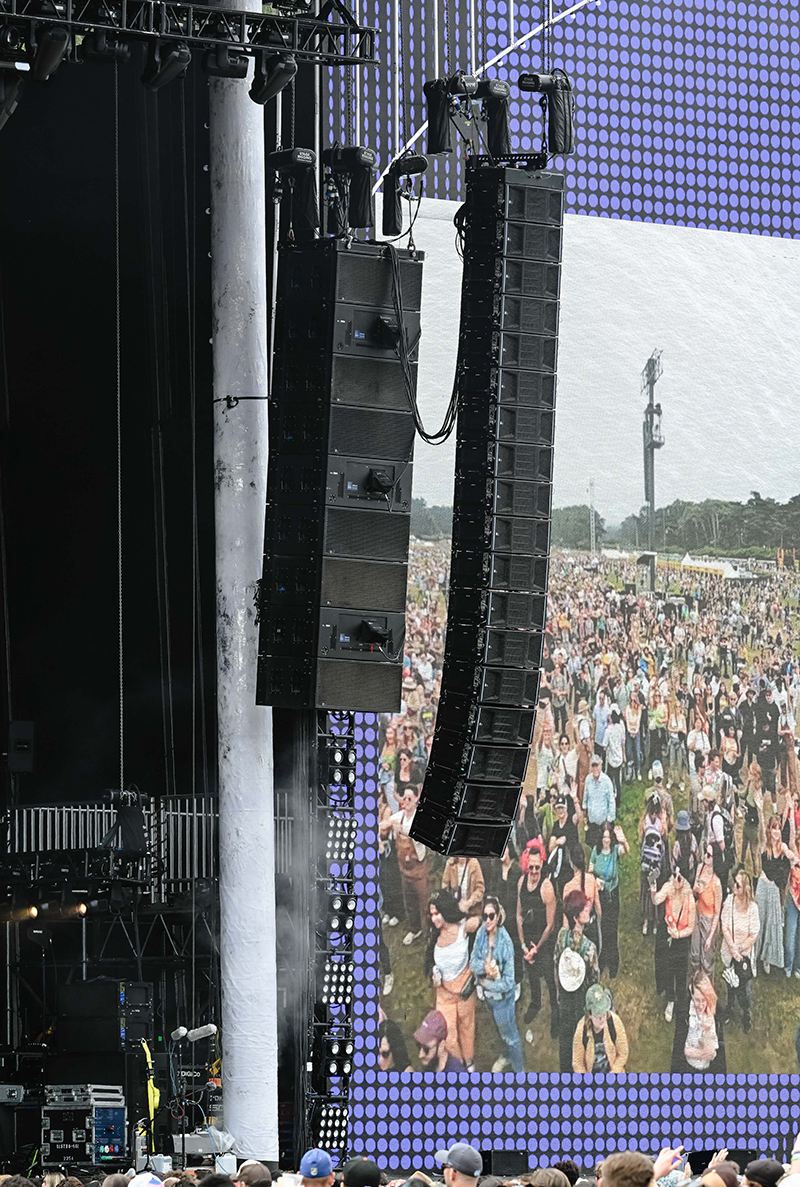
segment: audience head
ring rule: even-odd
[[[333,1172],[332,1161],[328,1152],[317,1147],[306,1152],[300,1162],[299,1171],[304,1187],[311,1187],[315,1184],[321,1184],[325,1187],[333,1187],[335,1176]]]
[[[602,1163],[602,1187],[649,1187],[653,1180],[653,1161],[645,1155],[632,1151],[623,1151],[610,1156]]]
[[[343,1187],[381,1187],[381,1171],[375,1163],[365,1157],[357,1157],[348,1162],[343,1169],[341,1176]]]
[[[751,1161],[745,1168],[742,1180],[742,1187],[775,1187],[778,1182],[786,1173],[783,1164],[773,1159],[767,1158]]]
[[[567,1177],[570,1183],[570,1187],[574,1186],[581,1174],[580,1168],[576,1162],[572,1159],[564,1159],[553,1164],[555,1169],[561,1170]]]
[[[581,890],[574,889],[565,896],[563,906],[564,914],[570,929],[574,928],[576,922],[584,910],[587,901],[585,896]]]
[[[570,1182],[563,1170],[558,1169],[554,1167],[548,1168],[540,1168],[532,1173],[529,1180],[531,1187],[570,1187]]]
[[[701,1176],[701,1181],[704,1187],[738,1187],[739,1181],[739,1170],[738,1165],[730,1161],[725,1161],[708,1168]]]
[[[256,1187],[257,1184],[269,1187],[272,1181],[272,1176],[267,1166],[257,1160],[246,1160],[239,1166],[233,1181],[247,1187]]]
[[[425,1018],[420,1026],[414,1033],[414,1039],[418,1046],[419,1059],[424,1069],[435,1068],[439,1058],[441,1045],[446,1041],[448,1032],[447,1020],[439,1011],[431,1011]]]
[[[444,1171],[443,1177],[446,1187],[475,1187],[483,1169],[483,1160],[479,1151],[474,1147],[466,1143],[459,1142],[455,1144],[448,1150],[441,1150],[436,1152],[435,1157],[436,1161],[443,1165]]]
[[[380,1069],[386,1071],[391,1070],[404,1071],[411,1065],[405,1039],[398,1023],[390,1019],[384,1019],[379,1025],[379,1040],[378,1053]]]

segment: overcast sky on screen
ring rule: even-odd
[[[595,480],[595,506],[610,524],[641,508],[643,500],[641,370],[655,347],[662,350],[663,373],[655,392],[663,407],[664,446],[656,459],[656,494],[659,507],[678,498],[694,501],[709,498],[747,500],[751,489],[782,501],[800,492],[800,333],[800,241],[568,215],[564,235],[556,427],[554,501],[556,507],[588,502],[588,479]],[[414,230],[417,246],[425,252],[419,398],[427,428],[440,423],[452,382],[458,328],[461,263],[456,252],[452,216],[458,204],[426,198]],[[455,437],[436,449],[417,440],[413,492],[433,505],[452,502]]]

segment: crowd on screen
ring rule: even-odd
[[[626,1019],[614,1007],[614,982],[623,963],[651,962],[665,1022],[673,1027],[671,1071],[726,1071],[725,1026],[753,1029],[753,998],[769,980],[800,978],[800,792],[795,738],[800,697],[800,669],[795,654],[798,578],[786,572],[736,582],[674,566],[659,573],[659,596],[635,593],[635,564],[556,553],[551,572],[535,733],[518,812],[503,860],[440,858],[410,837],[433,735],[443,667],[449,541],[412,546],[402,713],[382,720],[380,758],[382,942],[382,1067],[469,1070],[475,1066],[476,1027],[492,1026],[495,1071],[536,1068],[532,1023],[549,999],[550,1034],[557,1042],[560,1071],[623,1072],[630,1061]],[[393,1013],[392,997],[398,960],[415,962],[429,988],[428,1011],[413,1019]],[[636,912],[641,935],[635,952],[619,952],[620,879],[627,866],[626,885],[636,887],[622,907]],[[790,1049],[780,1070],[791,1070],[796,1054]]]

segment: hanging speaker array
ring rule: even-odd
[[[472,158],[468,166],[460,340],[462,370],[459,391],[450,592],[442,687],[434,741],[411,836],[444,854],[501,855],[515,816],[532,741],[546,610],[563,212],[563,175],[487,164],[485,158]]]
[[[416,384],[415,351],[420,332],[422,253],[398,252],[404,304],[401,327],[397,325],[392,262],[383,245],[320,238],[305,244],[280,248],[274,381],[269,404],[270,448],[263,571],[259,601],[260,626],[256,700],[263,705],[369,711],[398,711],[401,700],[414,431],[407,384]],[[413,358],[405,377],[397,351],[398,335],[404,334]]]

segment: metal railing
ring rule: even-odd
[[[147,893],[152,902],[163,902],[174,891],[187,890],[196,879],[215,880],[217,875],[218,813],[216,801],[209,797],[164,796],[147,804],[143,809],[145,828],[148,837],[152,881]],[[10,813],[9,848],[10,855],[61,853],[98,848],[115,823],[116,813],[110,805],[88,804],[22,806],[12,808]]]

